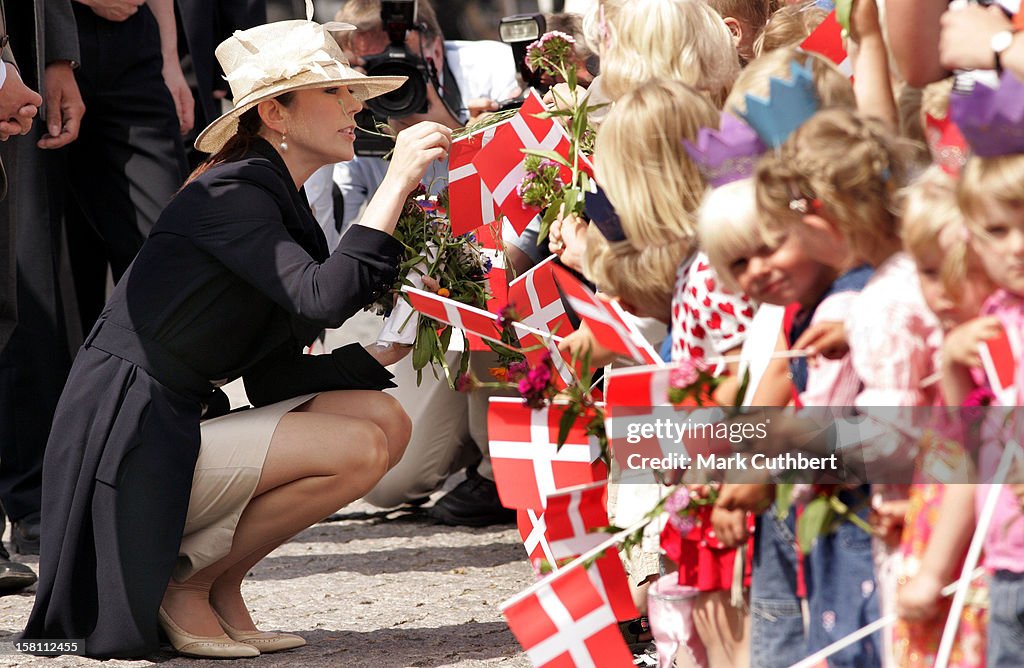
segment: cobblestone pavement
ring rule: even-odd
[[[380,511],[358,501],[331,519],[307,529],[256,566],[242,588],[258,627],[296,631],[309,641],[306,647],[238,662],[232,665],[365,668],[439,668],[443,666],[526,668],[530,665],[504,622],[498,606],[504,600],[529,585],[533,577],[516,529],[509,525],[478,529],[443,527],[426,521],[417,511]],[[92,666],[96,668],[208,666],[212,663],[175,656],[168,646],[148,660],[99,662],[79,657],[41,658],[13,654],[9,640],[23,628],[35,596],[30,592],[0,597],[0,666]],[[14,556],[36,568],[37,559]]]

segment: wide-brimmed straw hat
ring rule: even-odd
[[[225,73],[231,89],[234,108],[209,124],[196,138],[195,147],[202,152],[215,153],[237,132],[239,116],[260,102],[294,90],[347,85],[355,97],[361,101],[393,91],[407,81],[405,76],[369,77],[350,67],[343,51],[332,36],[331,31],[356,30],[354,25],[335,22],[322,25],[309,20],[291,20],[272,23],[236,32],[218,46],[215,53]]]

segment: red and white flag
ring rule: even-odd
[[[574,372],[571,353],[560,351],[557,347],[561,337],[526,328],[520,323],[516,322],[512,324],[518,336],[520,349],[530,367],[533,368],[543,363],[545,356],[549,359],[555,372],[551,380],[552,385],[559,391],[567,388],[577,380],[579,372],[579,366]]]
[[[526,174],[523,149],[533,149],[554,151],[571,162],[569,137],[563,127],[553,118],[537,118],[546,110],[539,96],[531,89],[519,111],[506,123],[497,128],[491,140],[477,152],[472,161],[482,181],[491,192],[502,213],[507,217],[518,234],[522,233],[530,222],[538,215],[538,211],[524,206],[517,189]],[[563,166],[560,171],[563,182],[568,183],[571,178],[571,171]],[[581,167],[592,174],[590,163],[581,156]]]
[[[672,366],[644,366],[623,369],[613,369],[606,374],[606,411],[605,426],[612,458],[618,463],[623,479],[637,480],[646,476],[655,482],[653,469],[674,468],[674,466],[663,467],[659,463],[683,461],[684,456],[693,462],[698,455],[731,454],[731,447],[727,439],[717,438],[712,426],[726,418],[724,412],[720,407],[673,406],[668,398]],[[655,428],[659,420],[664,424],[666,420],[686,429],[682,432]]]
[[[558,256],[552,255],[510,282],[508,288],[509,303],[513,306],[520,322],[540,331],[551,332],[563,338],[574,330],[563,304],[552,270]]]
[[[845,75],[852,78],[853,74],[853,66],[843,42],[842,29],[836,18],[836,12],[834,9],[824,20],[804,41],[800,46],[803,51],[816,53],[823,56],[835,64],[840,71]]]
[[[457,236],[473,231],[482,226],[487,225],[499,219],[499,212],[491,192],[480,177],[472,161],[483,147],[492,139],[498,126],[496,125],[468,135],[452,142],[449,154],[449,214],[452,233]]]
[[[603,482],[553,494],[546,499],[547,505],[543,514],[532,510],[519,511],[518,527],[531,561],[536,563],[542,559],[557,568],[556,561],[578,556],[598,545],[607,538],[607,534],[594,532],[599,528],[609,526],[606,503],[607,483]]]
[[[588,326],[597,341],[606,348],[643,364],[657,365],[664,363],[658,354],[615,302],[599,298],[581,282],[564,269],[552,265],[551,271],[557,284],[564,293],[574,311]]]
[[[511,629],[535,668],[625,668],[633,665],[633,658],[617,626],[615,613],[588,577],[588,570],[577,567],[548,582],[542,583],[536,591],[523,598],[503,605],[501,609]]]
[[[501,329],[498,315],[443,297],[431,292],[405,286],[401,289],[408,296],[410,303],[415,310],[436,320],[492,341],[501,342]]]
[[[1017,344],[1004,329],[999,336],[979,343],[979,351],[988,382],[1000,406],[1013,406],[1018,404],[1017,398],[1016,375],[1020,356]]]
[[[488,431],[489,449],[495,480],[502,505],[508,508],[542,510],[545,506],[545,498],[561,489],[595,482],[607,479],[607,470],[600,458],[600,448],[596,437],[588,437],[580,420],[574,424],[561,448],[557,446],[560,421],[566,406],[555,404],[540,410],[533,410],[517,398],[491,397],[488,414]]]

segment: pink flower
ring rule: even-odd
[[[471,373],[467,372],[458,376],[455,382],[455,389],[459,392],[471,392],[477,389],[479,385],[478,381]]]
[[[670,387],[675,388],[684,389],[691,386],[699,380],[701,369],[696,362],[689,358],[685,358],[678,363],[670,372]]]
[[[687,509],[689,508],[691,499],[689,490],[682,486],[666,499],[664,506],[665,510],[668,514],[668,522],[683,535],[687,534],[695,525],[695,521]]]
[[[550,357],[546,352],[538,365],[530,369],[526,376],[519,380],[518,389],[528,407],[538,409],[544,406],[548,396],[551,378]]]

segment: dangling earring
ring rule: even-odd
[[[287,137],[286,133],[282,133],[281,140],[279,146],[282,151],[287,151],[288,149]]]

